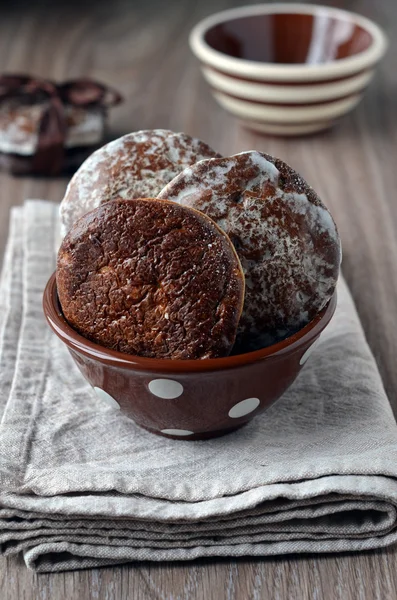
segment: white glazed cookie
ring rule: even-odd
[[[91,210],[114,198],[132,199],[136,198],[155,197],[165,185],[186,167],[200,160],[220,156],[205,143],[186,134],[159,129],[133,132],[111,142],[93,153],[82,165],[70,181],[60,208],[61,223],[63,236],[69,231],[75,221]]]
[[[252,150],[226,158],[204,160],[186,169],[166,186],[158,196],[200,210],[212,218],[231,237],[241,261],[246,280],[245,304],[239,327],[239,342],[242,350],[258,348],[273,343],[305,325],[325,306],[335,290],[340,264],[340,243],[338,233],[332,217],[315,192],[294,170],[280,160]]]

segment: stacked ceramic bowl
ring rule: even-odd
[[[227,110],[245,121],[246,125],[258,131],[283,135],[298,135],[326,129],[340,117],[356,106],[373,75],[376,64],[384,54],[387,46],[386,36],[375,23],[361,16],[339,9],[312,5],[275,3],[237,8],[218,13],[200,22],[191,32],[190,43],[192,50],[201,61],[203,74],[210,85],[217,101]]]

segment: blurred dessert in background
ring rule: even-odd
[[[14,174],[56,175],[64,171],[74,170],[103,142],[106,130],[107,109],[121,102],[121,96],[115,91],[100,83],[86,79],[76,80],[60,84],[30,76],[4,75],[0,77],[0,166]]]

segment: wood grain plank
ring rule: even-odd
[[[178,1],[147,0],[142,3],[118,0],[112,2],[80,0],[58,3],[41,0],[31,3],[24,0],[0,8],[0,71],[28,71],[59,79],[84,75],[100,78],[120,89],[125,96],[125,103],[112,112],[111,126],[114,136],[139,128],[167,127],[201,137],[225,154],[248,149],[263,150],[283,158],[303,174],[329,205],[338,222],[344,246],[344,271],[354,296],[367,337],[376,358],[393,407],[397,412],[397,371],[394,366],[397,347],[394,321],[397,313],[397,202],[394,195],[397,185],[397,73],[395,69],[397,18],[395,0],[357,0],[333,2],[372,17],[389,30],[392,44],[387,57],[360,107],[334,130],[315,136],[290,140],[272,137],[261,137],[245,129],[215,104],[187,47],[187,35],[192,25],[204,15],[244,2],[222,0]],[[264,598],[278,600],[386,600],[397,597],[397,560],[395,547],[380,551],[353,555],[289,557],[258,560],[205,560],[182,564],[134,564],[111,568],[38,576],[27,570],[19,556],[0,560],[0,600],[145,600],[150,599],[173,600],[260,600]],[[0,254],[6,243],[9,207],[32,197],[60,201],[67,183],[67,179],[15,178],[0,174]]]

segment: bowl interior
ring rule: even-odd
[[[348,18],[337,17],[322,10],[311,14],[296,13],[264,14],[238,17],[215,25],[207,30],[204,37],[205,41],[212,49],[232,57],[257,62],[280,64],[323,64],[353,56],[366,50],[372,45],[372,34]]]

